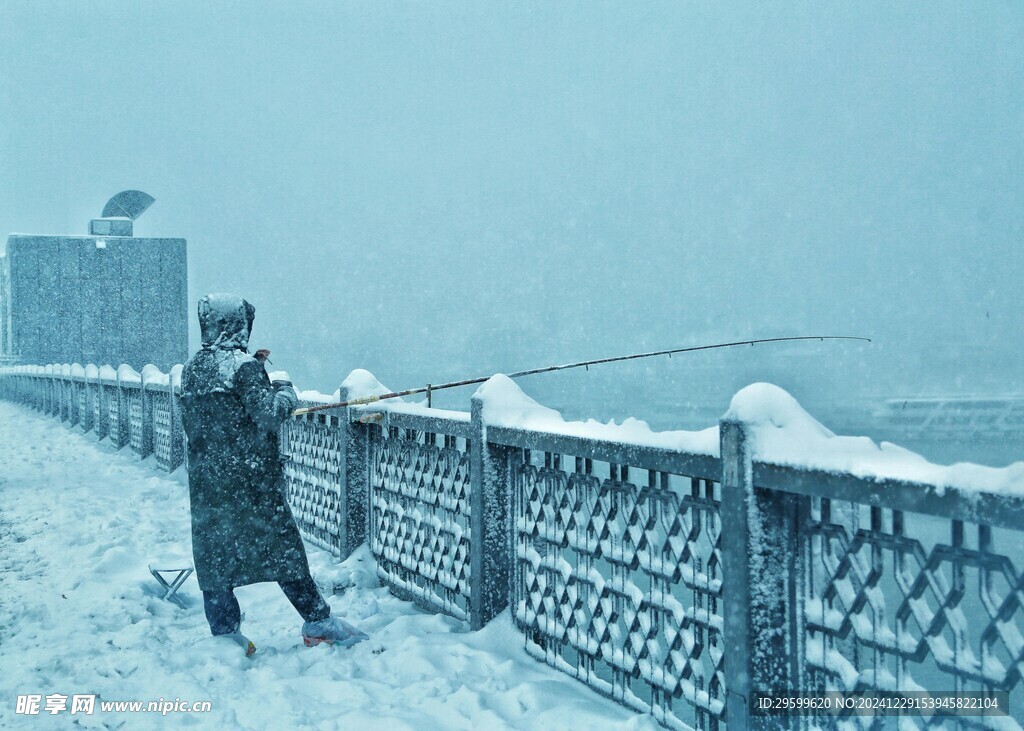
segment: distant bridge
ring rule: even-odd
[[[877,418],[896,431],[917,438],[925,435],[937,439],[995,439],[1010,436],[1024,436],[1024,394],[1011,394],[1003,396],[971,396],[889,399],[876,414]]]

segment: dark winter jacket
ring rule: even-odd
[[[278,432],[297,402],[293,391],[273,387],[262,364],[246,352],[255,309],[243,299],[224,295],[209,295],[198,303],[203,347],[184,366],[181,384],[182,419],[188,442],[188,463],[193,551],[199,587],[204,591],[221,590],[263,581],[289,581],[303,578],[309,572],[305,551],[287,501]]]

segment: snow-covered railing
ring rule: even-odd
[[[379,576],[400,595],[434,611],[441,611],[468,622],[476,610],[475,626],[482,626],[491,616],[477,600],[485,595],[471,586],[470,466],[469,446],[472,433],[469,414],[422,408],[405,403],[372,409],[352,408],[329,414],[310,414],[291,421],[283,431],[283,444],[290,457],[286,467],[293,510],[301,528],[312,541],[344,557],[366,540],[377,562]],[[367,371],[354,371],[331,399],[306,392],[302,395],[307,403],[387,392]]]
[[[669,727],[716,728],[724,720],[726,703],[723,581],[722,568],[721,467],[713,432],[654,434],[637,421],[619,426],[566,424],[559,415],[530,401],[510,382],[492,381],[483,392],[488,449],[503,466],[497,470],[511,489],[513,564],[510,599],[515,623],[524,633],[527,652],[625,704],[651,714]]]
[[[181,366],[175,366],[169,375],[147,365],[140,374],[124,364],[117,371],[108,366],[65,364],[42,366],[11,366],[0,368],[0,396],[24,403],[68,422],[68,426],[94,433],[98,439],[106,439],[119,449],[128,445],[141,460],[153,455],[158,465],[169,472],[184,463],[184,438],[177,401],[176,388]]]
[[[958,719],[973,728],[1021,728],[1019,712],[1024,706],[1024,462],[1000,469],[966,465],[940,467],[890,444],[831,434],[776,387],[758,384],[738,393],[721,424],[700,432],[654,432],[632,419],[621,425],[571,422],[532,401],[500,375],[476,392],[469,412],[444,411],[395,400],[292,419],[282,431],[292,508],[306,538],[344,557],[366,541],[378,563],[378,574],[397,594],[480,627],[508,606],[530,654],[671,728],[798,728],[797,719],[758,717],[751,705],[758,691],[946,690],[1008,693],[1011,716]],[[160,433],[180,432],[170,384],[152,374],[63,367],[0,369],[0,395],[34,405],[69,422],[133,445],[140,457],[163,450]],[[365,371],[355,371],[334,395],[300,394],[309,403],[388,392]],[[838,719],[824,715],[802,721],[821,728],[837,728]]]
[[[345,435],[337,415],[320,414],[289,420],[281,429],[282,448],[290,457],[284,466],[289,488],[289,499],[297,524],[307,540],[341,557],[348,554],[342,533],[345,515],[340,464],[342,449],[340,441]]]
[[[835,436],[808,415],[787,393],[759,383],[737,394],[720,430],[723,465],[723,533],[729,537],[723,556],[726,609],[725,633],[730,649],[726,675],[731,722],[742,716],[754,691],[787,688],[812,693],[853,690],[999,692],[1007,693],[1011,717],[957,717],[958,727],[1019,729],[1024,698],[1021,676],[1024,664],[1024,462],[1000,469],[969,465],[939,466],[890,443],[875,444],[866,438]],[[834,719],[823,714],[807,720],[822,728],[835,727]]]
[[[468,418],[410,413],[388,409],[379,425],[366,428],[370,464],[368,489],[369,503],[369,539],[371,551],[377,560],[379,575],[401,594],[425,606],[467,620],[486,611],[480,604],[481,588],[473,583],[475,550],[473,542],[473,471],[470,465],[473,428]],[[478,618],[473,624],[480,627],[487,620]]]

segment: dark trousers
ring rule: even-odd
[[[310,622],[322,620],[330,616],[330,607],[323,598],[311,576],[308,573],[304,579],[284,582],[278,582],[282,590],[304,620]],[[240,619],[240,607],[232,590],[203,592],[205,612],[213,635],[228,634],[239,631]]]

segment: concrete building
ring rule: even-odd
[[[104,218],[93,220],[89,236],[10,235],[7,242],[8,296],[4,299],[9,310],[9,351],[23,363],[129,364],[137,370],[149,362],[164,370],[188,358],[187,327],[188,308],[186,240],[179,238],[133,238],[132,222],[153,200],[139,191],[127,191],[114,197],[104,210]]]
[[[8,261],[4,254],[0,254],[0,364],[13,360],[13,353],[11,341],[10,289],[10,279]]]

